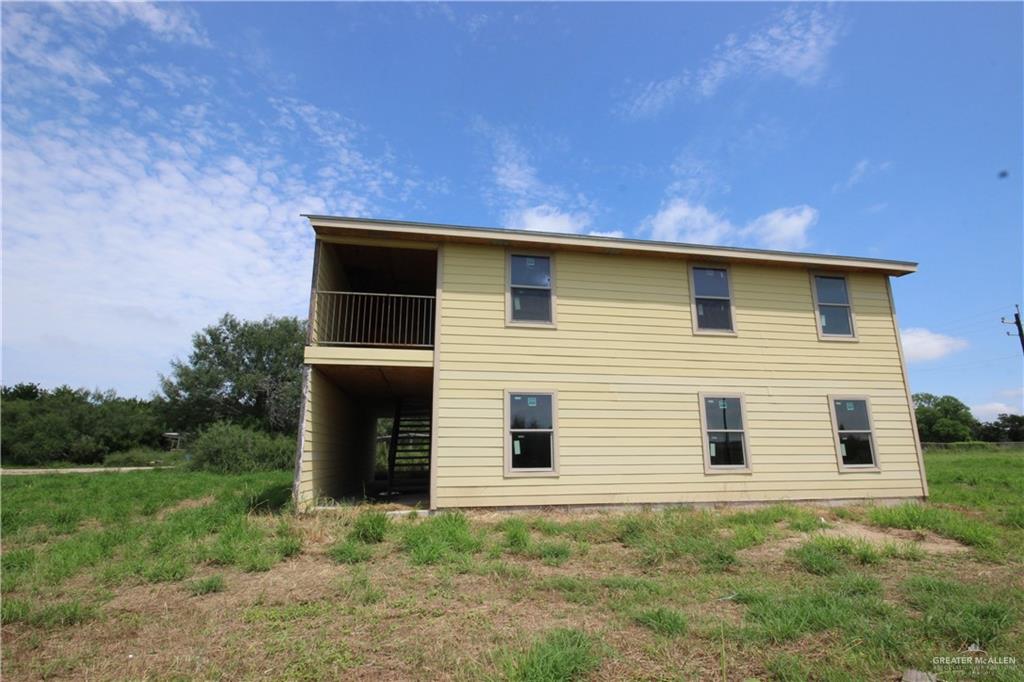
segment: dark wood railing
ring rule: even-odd
[[[316,293],[315,324],[315,342],[320,345],[387,346],[433,348],[435,296],[327,291],[320,291]]]

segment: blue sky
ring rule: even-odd
[[[148,396],[171,357],[187,354],[191,333],[228,311],[246,317],[305,313],[313,239],[300,211],[607,234],[916,260],[921,272],[893,282],[914,390],[957,394],[983,417],[1022,409],[1024,373],[1019,345],[999,322],[1022,297],[1022,149],[1022,4],[980,4],[300,4],[3,4],[3,381],[82,385]]]

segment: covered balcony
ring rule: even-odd
[[[312,306],[311,344],[317,346],[379,348],[432,349],[434,344],[435,306],[437,255],[433,249],[392,248],[386,247],[320,242],[316,265],[314,296]]]

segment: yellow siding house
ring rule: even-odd
[[[915,263],[884,260],[377,220],[308,216],[316,235],[303,405],[294,494],[303,510],[351,499],[384,499],[431,508],[758,502],[762,501],[924,498],[927,490],[889,279],[915,272]]]

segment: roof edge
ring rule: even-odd
[[[526,230],[411,221],[312,214],[301,214],[314,227],[345,229],[365,229],[372,232],[409,234],[455,240],[542,244],[629,252],[714,258],[740,262],[770,262],[795,265],[827,266],[845,269],[874,271],[899,276],[916,272],[918,262],[864,257],[698,244]]]

